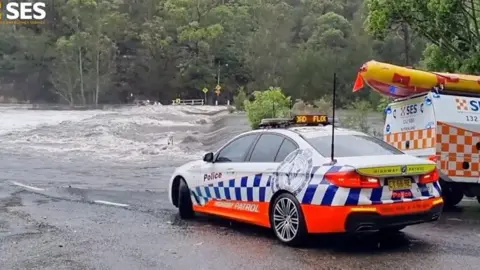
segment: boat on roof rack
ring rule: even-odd
[[[441,92],[448,89],[449,93],[458,93],[480,95],[480,76],[461,74],[434,72],[419,70],[409,67],[405,67],[379,62],[373,60],[367,62],[360,68],[353,88],[353,92],[359,91],[366,85],[370,86],[373,90],[378,92],[383,95],[396,98],[403,98],[433,91]]]

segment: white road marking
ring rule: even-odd
[[[122,207],[127,207],[130,205],[124,204],[123,204],[112,202],[100,200],[96,200],[93,202],[100,204],[110,205]]]
[[[45,189],[35,187],[31,186],[25,185],[24,184],[13,181],[11,181],[12,184],[18,186],[28,189],[36,191],[45,191]]]

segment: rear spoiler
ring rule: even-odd
[[[360,174],[367,176],[378,177],[385,177],[397,175],[414,175],[425,174],[431,172],[436,169],[437,164],[416,164],[414,165],[408,165],[400,166],[402,165],[392,166],[384,166],[374,167],[360,168],[355,170]]]

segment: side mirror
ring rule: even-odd
[[[210,163],[212,163],[214,159],[214,154],[212,152],[208,152],[210,153],[205,154],[203,158],[203,161]]]

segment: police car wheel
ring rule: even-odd
[[[179,191],[178,202],[178,206],[180,218],[184,219],[188,219],[193,217],[194,215],[193,206],[190,193],[190,190],[184,180],[185,179],[181,179],[180,182]]]
[[[298,245],[302,243],[307,234],[306,226],[303,214],[300,205],[295,197],[289,193],[284,193],[277,197],[271,208],[270,215],[270,223],[276,237],[282,242],[289,245]]]

